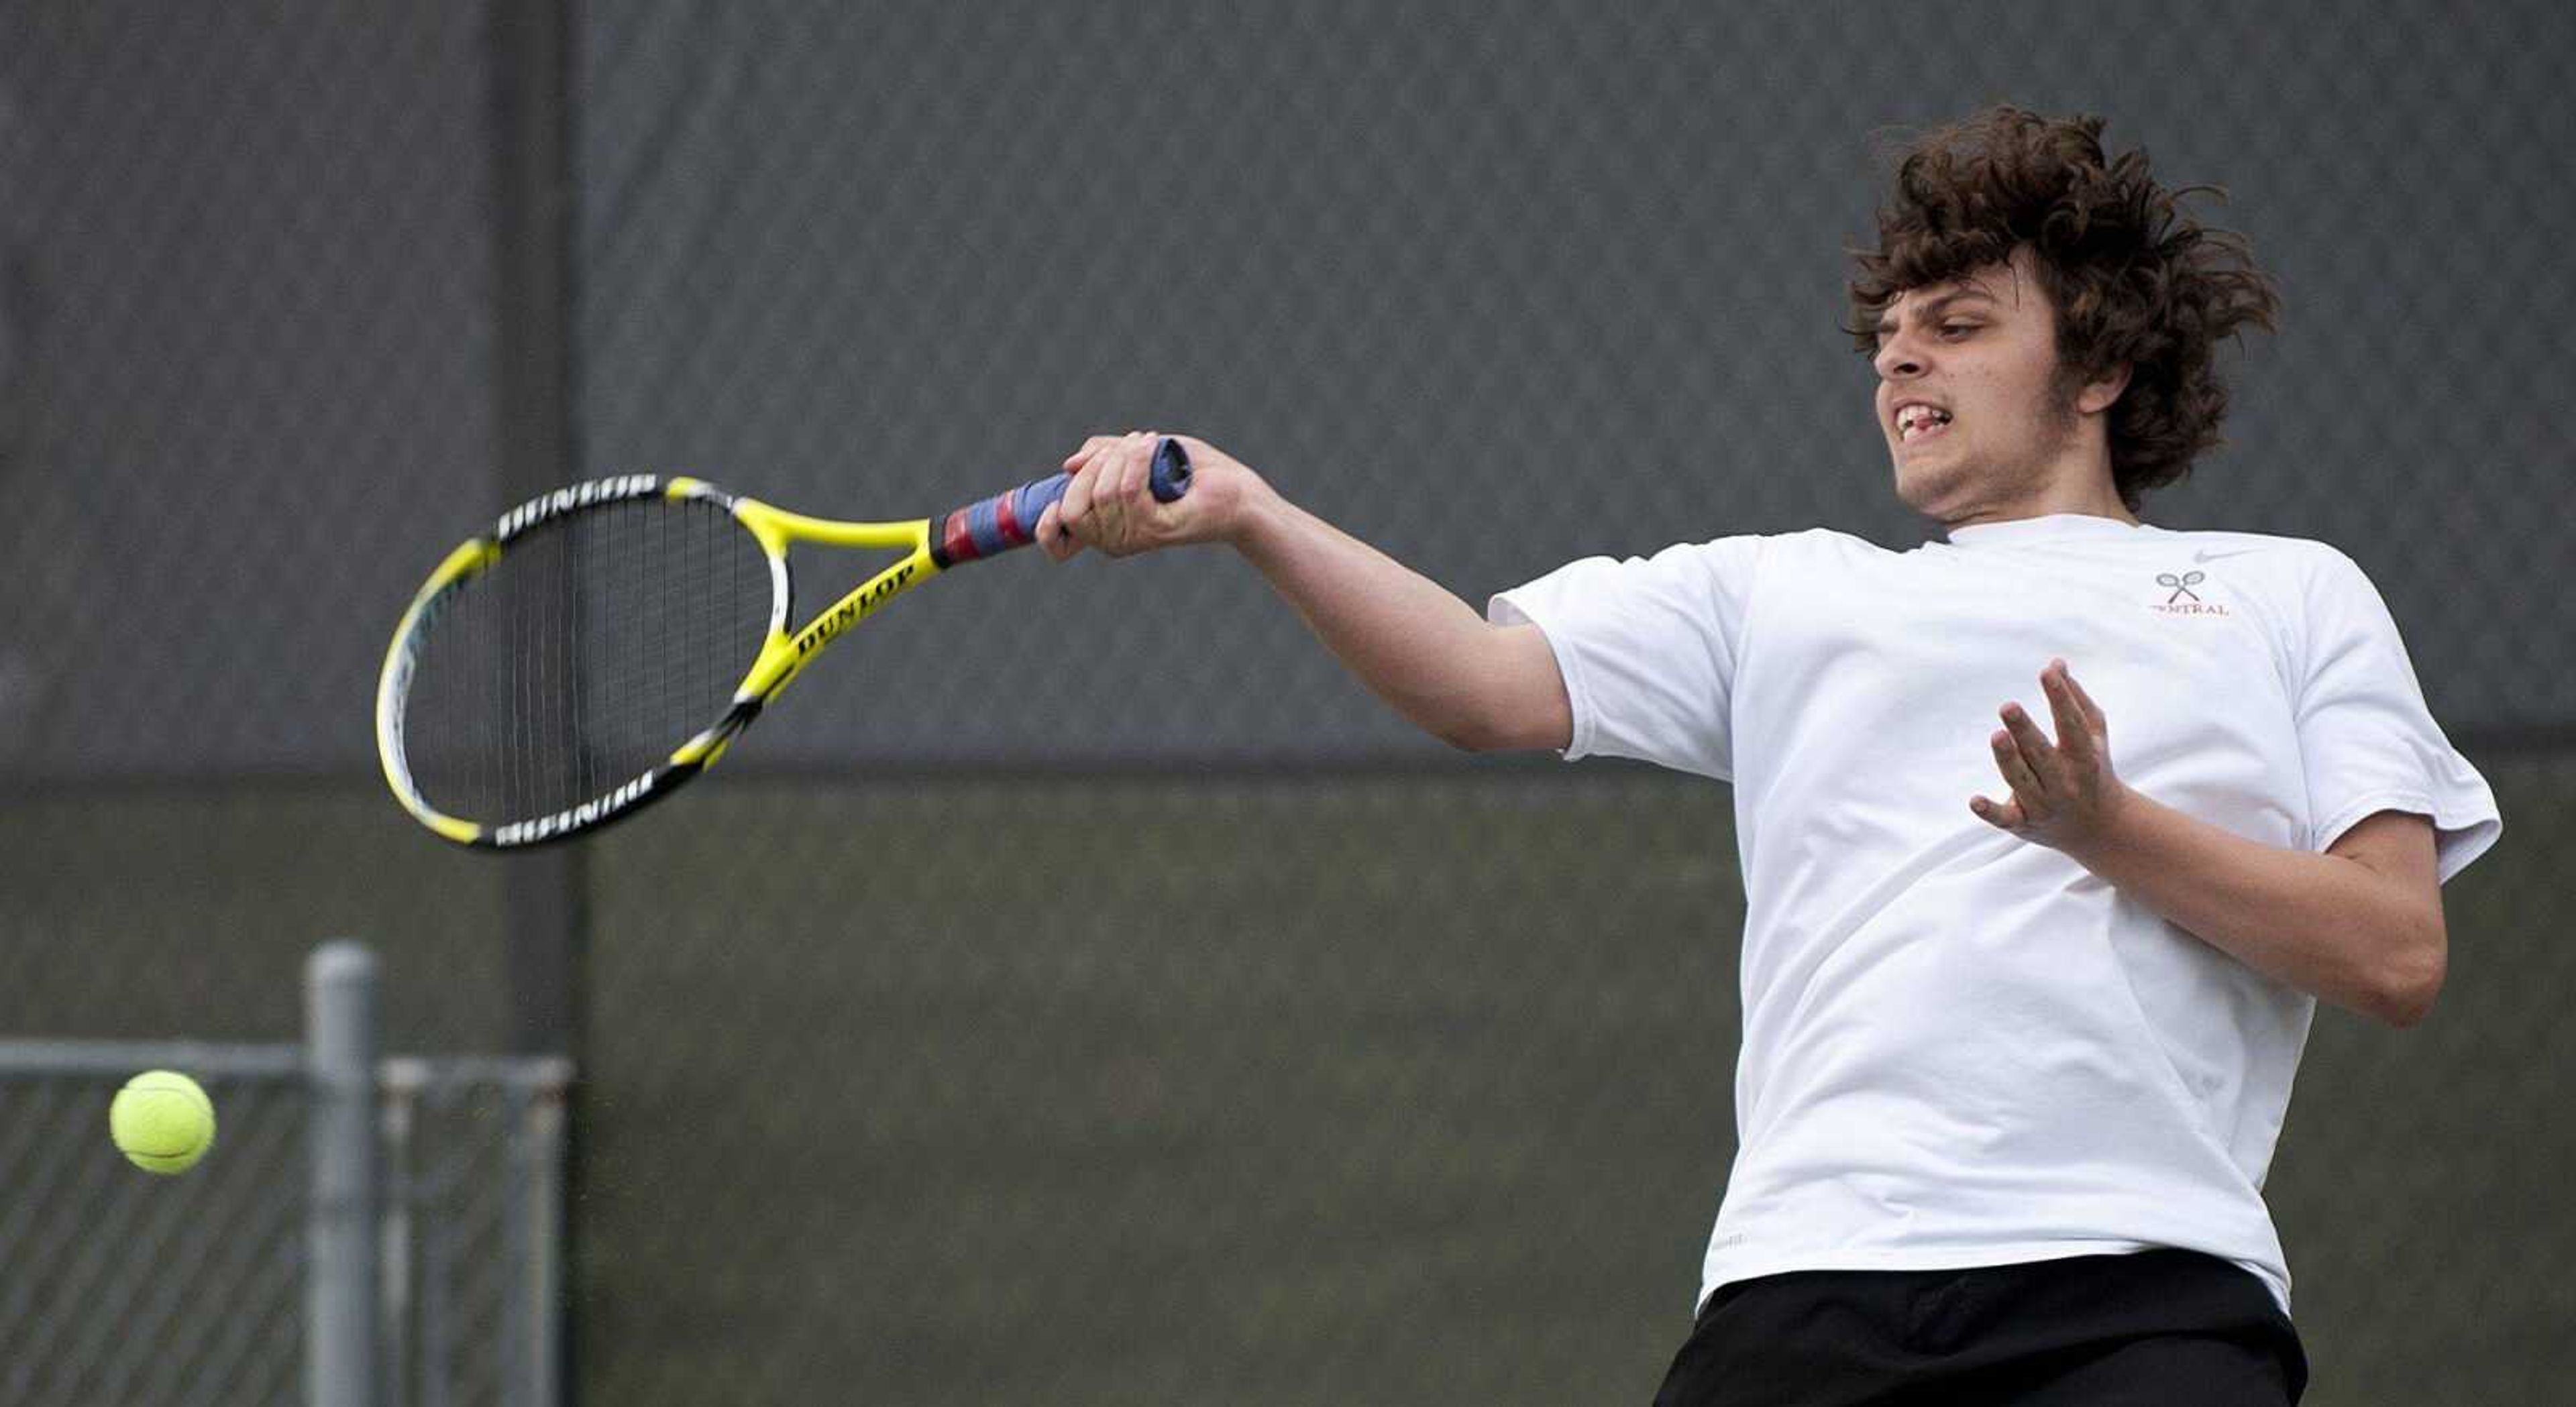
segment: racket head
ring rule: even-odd
[[[698,480],[627,475],[567,486],[521,504],[447,555],[418,592],[395,629],[378,683],[376,725],[380,762],[395,798],[422,824],[449,841],[480,848],[516,848],[584,835],[671,793],[702,769],[761,707],[745,682],[783,632],[792,603],[784,541],[760,533],[736,510],[746,502]]]

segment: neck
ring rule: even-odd
[[[2011,521],[2057,514],[2096,516],[2135,526],[2140,522],[2120,498],[2111,475],[2109,452],[2096,417],[2087,417],[2067,440],[2061,452],[2027,474],[1999,472],[1972,473],[1959,483],[1951,501],[1927,507],[1924,511],[1946,530],[1979,523]]]
[[[2107,488],[2100,494],[2072,492],[2039,494],[2016,500],[1976,505],[1954,514],[1935,514],[1945,530],[1981,523],[2011,521],[2061,514],[2096,516],[2135,526],[2141,521]]]

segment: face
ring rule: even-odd
[[[2099,415],[2085,416],[2082,408],[2105,409],[2118,392],[2090,386],[2071,393],[2059,376],[2053,311],[2024,246],[2008,262],[1981,267],[1954,281],[1905,291],[1882,315],[1873,365],[1880,379],[1875,399],[1879,427],[1891,451],[1900,498],[1918,511],[1947,523],[2043,511],[2089,474],[2108,484],[2108,462]]]

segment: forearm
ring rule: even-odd
[[[1236,547],[1295,609],[1325,646],[1374,693],[1423,729],[1459,747],[1483,746],[1496,691],[1502,686],[1491,626],[1475,609],[1440,585],[1273,493],[1263,493],[1248,510]]]
[[[2350,857],[2274,847],[2233,834],[2131,791],[2123,797],[2117,819],[2099,842],[2069,854],[2130,898],[2256,970],[2326,1001],[2403,1026],[2421,1018],[2441,980],[2445,942],[2439,913],[2427,914],[2404,887]]]

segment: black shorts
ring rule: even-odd
[[[2259,1279],[2229,1262],[2194,1252],[2163,1249],[1946,1271],[1798,1271],[1729,1283],[1711,1296],[1655,1399],[1655,1407],[2003,1407],[2147,1407],[2283,1407],[2298,1401],[2307,1380],[2307,1362],[2295,1330]]]

